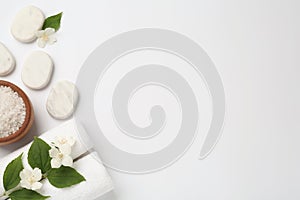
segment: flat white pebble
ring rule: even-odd
[[[44,15],[40,9],[34,6],[27,6],[20,10],[16,15],[13,20],[11,28],[11,32],[15,39],[19,41],[24,43],[28,43],[34,41],[36,38],[36,32],[42,28],[45,19]]]
[[[13,56],[7,48],[0,42],[0,76],[5,76],[12,72],[14,70],[15,66],[15,60]]]
[[[47,100],[46,107],[48,112],[53,118],[58,119],[66,119],[70,117],[73,114],[77,104],[79,94],[77,89],[75,85],[72,83],[68,81],[62,81],[57,83],[52,87]]]
[[[22,71],[22,80],[24,84],[28,87],[32,89],[41,89],[47,86],[49,82],[51,79],[53,71],[53,62],[50,56],[46,53],[42,51],[33,51],[27,58],[24,63]]]

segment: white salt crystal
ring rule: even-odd
[[[23,123],[24,123],[26,115],[26,109],[24,101],[18,94],[17,92],[13,91],[10,87],[4,86],[0,86],[0,138],[3,138],[8,136],[14,133],[19,130]]]

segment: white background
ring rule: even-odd
[[[68,0],[28,1],[12,0],[6,1],[0,0],[0,39],[15,55],[17,62],[17,69],[5,79],[14,82],[25,90],[32,100],[36,114],[35,126],[30,134],[20,143],[0,148],[0,157],[29,141],[34,134],[38,134],[61,123],[51,118],[45,108],[45,103],[50,87],[40,91],[32,91],[26,88],[21,81],[20,74],[25,57],[32,51],[38,48],[36,44],[22,44],[13,39],[9,31],[12,19],[18,10],[27,5],[32,4],[41,8],[47,16],[63,11],[64,13],[61,30],[57,33],[58,43],[45,49],[52,57],[55,63],[55,72],[51,83],[64,79],[75,81],[80,67],[91,51],[104,41],[117,34],[134,29],[148,27],[171,29],[186,35],[201,45],[213,60],[223,80],[227,101],[227,118],[222,137],[212,154],[202,162],[198,160],[201,141],[197,139],[189,151],[175,164],[160,172],[144,175],[128,175],[109,170],[116,185],[115,194],[110,198],[120,200],[180,200],[184,199],[195,200],[203,199],[208,200],[280,200],[285,199],[300,200],[300,116],[300,92],[299,88],[300,58],[300,0],[226,0],[214,0],[210,1],[194,0],[177,1],[173,0],[154,0],[150,1],[134,0],[80,1]]]

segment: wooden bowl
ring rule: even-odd
[[[6,81],[0,80],[0,86],[5,86],[10,87],[13,91],[17,92],[19,96],[23,99],[25,105],[26,111],[25,121],[19,129],[19,130],[12,134],[6,137],[2,138],[0,138],[0,146],[1,146],[13,143],[20,140],[22,138],[28,133],[33,124],[34,118],[34,113],[32,105],[27,95],[17,86],[12,83]]]

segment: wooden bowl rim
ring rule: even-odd
[[[6,143],[17,138],[18,137],[20,137],[28,127],[26,126],[30,125],[31,118],[32,114],[32,110],[31,103],[28,97],[25,93],[24,91],[14,84],[10,82],[2,80],[0,80],[0,86],[5,86],[10,87],[13,91],[17,92],[19,96],[23,99],[25,105],[26,111],[25,111],[26,113],[25,120],[21,127],[20,126],[19,130],[12,134],[6,137],[0,138],[0,143]]]

